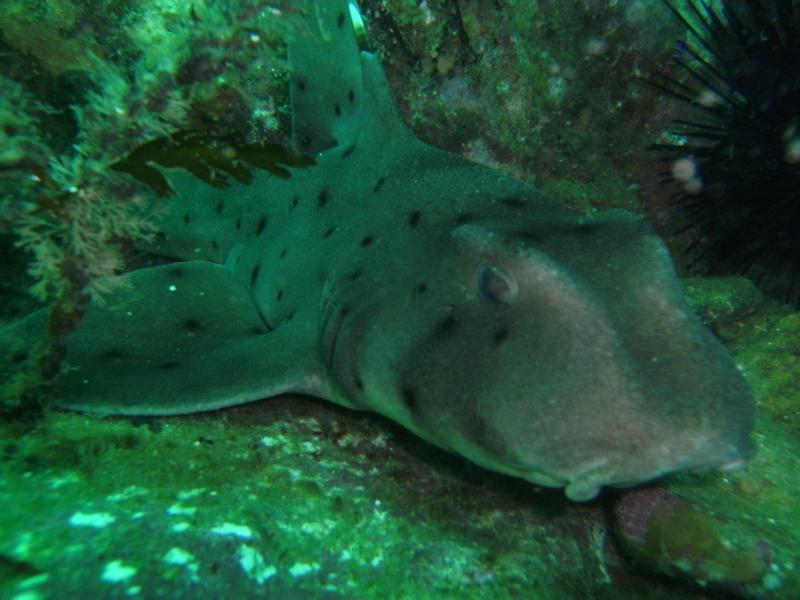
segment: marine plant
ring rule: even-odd
[[[663,179],[677,186],[673,199],[682,219],[674,233],[687,233],[686,252],[691,269],[703,273],[748,275],[762,288],[800,305],[800,119],[800,0],[739,2],[732,0],[664,0],[674,17],[688,30],[689,40],[677,45],[670,70],[655,74],[649,82],[687,107],[689,116],[674,121],[657,149],[664,153]]]
[[[16,353],[14,364],[3,366],[0,402],[11,408],[38,402],[39,389],[63,369],[64,341],[91,301],[98,302],[120,282],[115,276],[125,269],[137,243],[150,239],[157,232],[156,217],[169,206],[153,196],[168,193],[166,182],[148,162],[182,167],[219,186],[230,176],[246,180],[250,167],[266,168],[285,176],[282,165],[308,162],[287,152],[281,145],[262,142],[281,125],[273,100],[286,86],[281,69],[282,15],[291,18],[292,10],[275,3],[246,0],[233,6],[176,0],[167,5],[157,0],[112,3],[105,12],[88,10],[87,5],[69,0],[14,0],[0,5],[0,175],[4,184],[0,192],[0,232],[3,244],[13,244],[27,252],[31,294],[49,309],[47,331],[31,332],[41,338],[34,352]]]

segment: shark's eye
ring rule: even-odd
[[[507,304],[513,301],[517,294],[518,289],[516,283],[510,276],[494,266],[484,264],[479,267],[478,274],[478,287],[483,297],[487,300],[494,303]]]

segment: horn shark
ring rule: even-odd
[[[162,224],[165,235],[156,251],[176,261],[123,275],[131,285],[112,294],[104,306],[93,305],[67,343],[67,361],[75,368],[61,378],[52,398],[56,406],[105,415],[171,415],[216,409],[289,392],[311,394],[349,408],[379,412],[428,441],[484,467],[549,487],[563,487],[572,501],[590,500],[605,486],[629,486],[678,470],[737,466],[753,455],[754,401],[730,356],[687,306],[666,247],[641,219],[619,210],[591,219],[566,209],[534,187],[420,142],[402,121],[377,58],[358,46],[347,0],[306,3],[289,42],[294,144],[299,151],[315,155],[316,165],[284,179],[261,171],[250,184],[216,189],[184,172],[164,170],[178,194]]]

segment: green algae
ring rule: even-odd
[[[729,276],[730,277],[687,277],[682,280],[688,301],[706,322],[715,324],[718,329],[731,322],[740,320],[746,315],[754,311],[763,300],[763,295],[753,283],[746,278]]]
[[[499,4],[486,0],[461,1],[455,14],[448,3],[367,2],[363,2],[368,14],[378,15],[372,43],[378,47],[407,120],[421,138],[523,178],[534,178],[538,184],[572,181],[593,188],[591,197],[598,207],[622,207],[639,212],[642,193],[637,185],[644,172],[657,169],[654,158],[645,150],[660,126],[656,94],[637,81],[639,76],[668,58],[677,33],[659,3],[594,3],[577,11],[573,4],[514,1]],[[472,119],[463,127],[465,110]]]
[[[668,487],[690,503],[694,509],[712,517],[726,548],[734,548],[743,553],[757,552],[761,560],[767,560],[767,569],[760,579],[747,587],[749,594],[756,597],[794,598],[800,593],[797,575],[800,541],[800,504],[796,503],[795,492],[800,486],[800,476],[796,464],[800,449],[800,439],[797,435],[800,411],[800,361],[797,353],[800,331],[798,313],[789,313],[787,306],[770,301],[724,328],[728,346],[734,349],[734,358],[753,389],[759,410],[755,434],[758,452],[752,463],[743,470],[699,481],[696,477],[683,475],[671,478]],[[717,287],[719,282],[711,280],[710,289]]]
[[[34,587],[45,596],[51,591],[154,596],[160,591],[204,597],[237,593],[248,595],[288,593],[300,598],[324,591],[336,597],[417,597],[424,590],[433,597],[498,597],[540,589],[542,599],[604,591],[609,582],[600,575],[616,560],[590,541],[604,539],[579,513],[597,514],[596,507],[544,518],[535,501],[502,492],[502,478],[441,455],[433,472],[401,436],[384,425],[297,398],[212,415],[152,422],[150,427],[119,419],[95,420],[78,415],[51,414],[40,430],[24,438],[6,462],[0,497],[9,509],[0,518],[5,537],[0,542],[0,555],[49,576]],[[18,571],[4,581],[10,597],[26,573]],[[400,469],[408,473],[402,484],[392,475]]]

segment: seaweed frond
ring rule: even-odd
[[[171,135],[160,137],[142,144],[131,152],[123,159],[111,165],[111,169],[127,173],[148,186],[161,197],[176,194],[163,173],[149,163],[155,163],[163,167],[182,168],[214,187],[223,188],[229,185],[229,176],[241,183],[250,183],[252,179],[251,167],[263,169],[279,177],[286,179],[290,177],[290,171],[285,167],[304,168],[316,164],[312,157],[292,152],[287,146],[271,142],[249,143],[237,134],[217,135],[205,132],[183,130]]]

